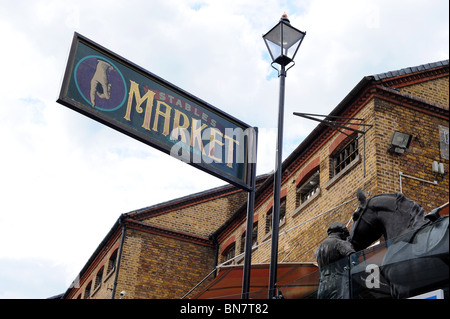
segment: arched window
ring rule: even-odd
[[[98,271],[95,279],[95,283],[94,290],[98,288],[101,284],[103,278],[104,266],[102,266],[99,271]]]
[[[352,161],[356,159],[359,153],[358,146],[358,140],[355,135],[348,141],[343,143],[343,145],[339,147],[338,151],[330,157],[330,177],[333,177],[338,174],[342,171],[348,166],[349,166]]]
[[[88,299],[90,296],[91,294],[92,282],[93,281],[89,282],[85,289],[84,298],[84,299]]]
[[[235,243],[233,242],[230,246],[226,248],[226,250],[222,253],[224,262],[234,258],[235,256]]]
[[[296,200],[296,207],[299,207],[307,202],[316,196],[320,193],[320,174],[319,167],[315,167],[317,168],[309,174],[297,185]]]
[[[284,224],[286,215],[286,190],[284,190],[284,192],[282,190],[281,195],[284,193],[284,196],[280,198],[279,217],[279,224],[280,226]],[[265,234],[268,234],[272,232],[272,226],[273,206],[273,201],[269,209],[266,214]]]
[[[359,153],[358,133],[355,133],[349,136],[342,134],[336,138],[332,144],[329,149],[329,176],[330,180],[326,183],[325,187],[327,189],[333,185],[345,175],[349,172],[361,161]]]
[[[252,247],[256,245],[257,245],[258,226],[258,222],[256,222],[253,224],[252,237]],[[241,236],[240,248],[240,252],[241,254],[244,253],[245,249],[245,244],[247,231],[244,231]]]
[[[108,261],[107,270],[107,274],[108,274],[114,270],[116,266],[117,258],[118,249],[116,249],[111,255]]]

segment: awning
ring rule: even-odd
[[[320,276],[318,266],[312,263],[279,263],[277,269],[277,286],[284,298],[290,299],[315,298]],[[224,266],[220,268],[218,276],[199,293],[192,299],[241,299],[242,287],[243,265],[235,265],[233,266]],[[268,290],[269,272],[270,264],[255,264],[251,266],[250,283],[250,298],[255,299],[266,299],[268,296]]]

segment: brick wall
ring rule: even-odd
[[[329,174],[330,158],[330,150],[333,150],[337,140],[341,142],[345,140],[342,133],[335,133],[331,139],[326,143],[281,186],[287,189],[287,210],[285,222],[280,225],[279,250],[279,261],[290,262],[315,262],[314,252],[320,242],[326,238],[326,230],[332,221],[339,221],[347,224],[357,204],[355,197],[356,188],[360,187],[373,194],[376,190],[375,175],[373,168],[373,149],[370,144],[375,132],[371,130],[366,135],[366,177],[364,178],[363,144],[361,139],[359,143],[359,151],[360,157],[353,168],[336,180],[332,181]],[[319,158],[320,180],[320,194],[300,209],[296,205],[296,198],[297,184],[301,182],[304,171]],[[268,262],[270,257],[270,241],[255,251],[253,262]],[[373,124],[373,101],[361,111],[355,117],[366,119],[366,124]],[[263,204],[257,213],[263,215],[258,219],[265,222],[265,217],[268,212]],[[263,228],[259,234],[261,241],[269,239],[271,235],[266,235]],[[348,201],[348,203],[340,207],[334,208]],[[328,212],[319,217],[321,213]]]
[[[436,180],[438,184],[436,185],[410,178],[402,177],[402,185],[403,193],[408,197],[418,202],[428,212],[434,208],[448,202],[448,188],[449,182],[447,173],[443,178],[436,178],[432,172],[431,166],[433,161],[442,162],[447,172],[449,168],[449,161],[440,158],[439,131],[439,124],[448,127],[448,120],[437,117],[384,101],[378,101],[376,108],[376,112],[378,119],[376,126],[378,139],[376,144],[377,150],[377,179],[379,186],[379,192],[387,192],[400,191],[400,179],[399,172],[432,182]],[[388,154],[385,150],[391,139],[392,134],[395,130],[413,135],[409,149],[401,156]]]
[[[169,298],[179,299],[206,276],[215,266],[215,248],[144,232],[130,228],[127,233],[124,245],[123,255],[119,273],[119,279],[116,292],[116,299],[121,291],[126,291],[126,299],[134,299]]]
[[[127,236],[125,241],[118,285],[116,295],[123,290],[127,291],[126,298],[180,298],[199,282],[215,268],[216,248],[212,242],[207,242],[210,235],[226,222],[239,207],[245,202],[247,193],[233,188],[224,188],[199,197],[185,198],[186,203],[174,208],[169,205],[164,210],[154,213],[148,212],[144,219],[140,218],[139,214],[134,217],[143,225],[170,230],[171,232],[195,236],[203,238],[206,243],[199,244],[180,238],[150,233],[142,230],[134,229],[127,230]],[[212,276],[201,285],[206,285],[212,278]]]
[[[147,218],[144,222],[152,225],[166,227],[178,231],[187,232],[194,235],[207,237],[215,231],[226,222],[239,207],[244,204],[247,198],[247,193],[242,191],[238,191],[225,196],[221,196],[196,204],[195,203],[186,207],[156,216]]]
[[[447,77],[437,79],[400,88],[399,87],[400,92],[408,94],[435,104],[444,106],[449,107],[449,78]]]
[[[399,172],[434,182],[435,178],[431,171],[431,164],[434,160],[444,163],[445,171],[450,170],[448,161],[439,157],[439,125],[449,126],[447,118],[416,107],[409,107],[407,99],[422,99],[448,110],[448,77],[441,78],[399,88],[402,95],[398,97],[374,97],[368,100],[360,110],[351,116],[365,119],[365,123],[374,125],[365,135],[365,157],[362,137],[359,141],[359,160],[344,176],[332,181],[329,175],[330,165],[330,154],[346,137],[337,132],[312,155],[283,183],[281,190],[286,193],[287,204],[285,221],[280,223],[279,252],[278,262],[315,262],[314,251],[322,240],[326,238],[326,230],[331,222],[338,221],[347,224],[358,204],[355,195],[358,186],[371,195],[400,191]],[[421,204],[427,212],[436,207],[448,202],[448,190],[449,182],[448,173],[434,185],[408,178],[402,178],[402,188],[405,195]],[[270,261],[270,235],[265,232],[266,215],[271,212],[272,196],[258,198],[255,213],[258,224],[258,248],[252,253],[252,263],[266,263]],[[320,194],[299,210],[296,206],[296,186],[311,167],[316,167],[316,161],[320,161]],[[396,130],[413,135],[413,139],[409,149],[401,156],[389,154],[387,150],[391,141],[392,133]],[[243,221],[221,242],[226,244],[233,235],[236,241],[236,255],[240,252],[241,238],[245,222]],[[224,256],[220,256],[220,263],[225,261]]]
[[[161,204],[129,214],[124,221],[126,225],[126,235],[123,247],[116,290],[115,298],[119,298],[120,291],[126,291],[125,299],[163,298],[180,298],[215,268],[216,246],[209,238],[211,234],[224,224],[245,201],[248,194],[232,186],[225,186],[177,200]],[[84,272],[81,279],[77,281],[76,289],[71,289],[67,296],[69,298],[85,298],[88,294],[90,299],[111,299],[116,272],[116,268],[108,270],[108,264],[112,255],[118,251],[120,242],[121,226],[115,230],[114,237],[104,244]],[[96,279],[98,273],[102,273],[101,283],[96,286]],[[208,283],[213,277],[211,276],[199,289]]]

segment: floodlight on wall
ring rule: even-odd
[[[410,143],[412,138],[412,135],[406,133],[398,132],[400,131],[395,131],[392,136],[390,145],[388,151],[391,154],[396,154],[400,155],[404,153],[407,148],[409,148]]]

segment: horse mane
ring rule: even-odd
[[[414,229],[418,228],[422,226],[427,222],[424,217],[425,217],[426,213],[421,205],[411,199],[406,197],[403,193],[384,193],[382,194],[378,194],[370,198],[370,203],[372,207],[376,210],[392,211],[402,215],[405,219],[406,225],[403,225],[408,229]]]

